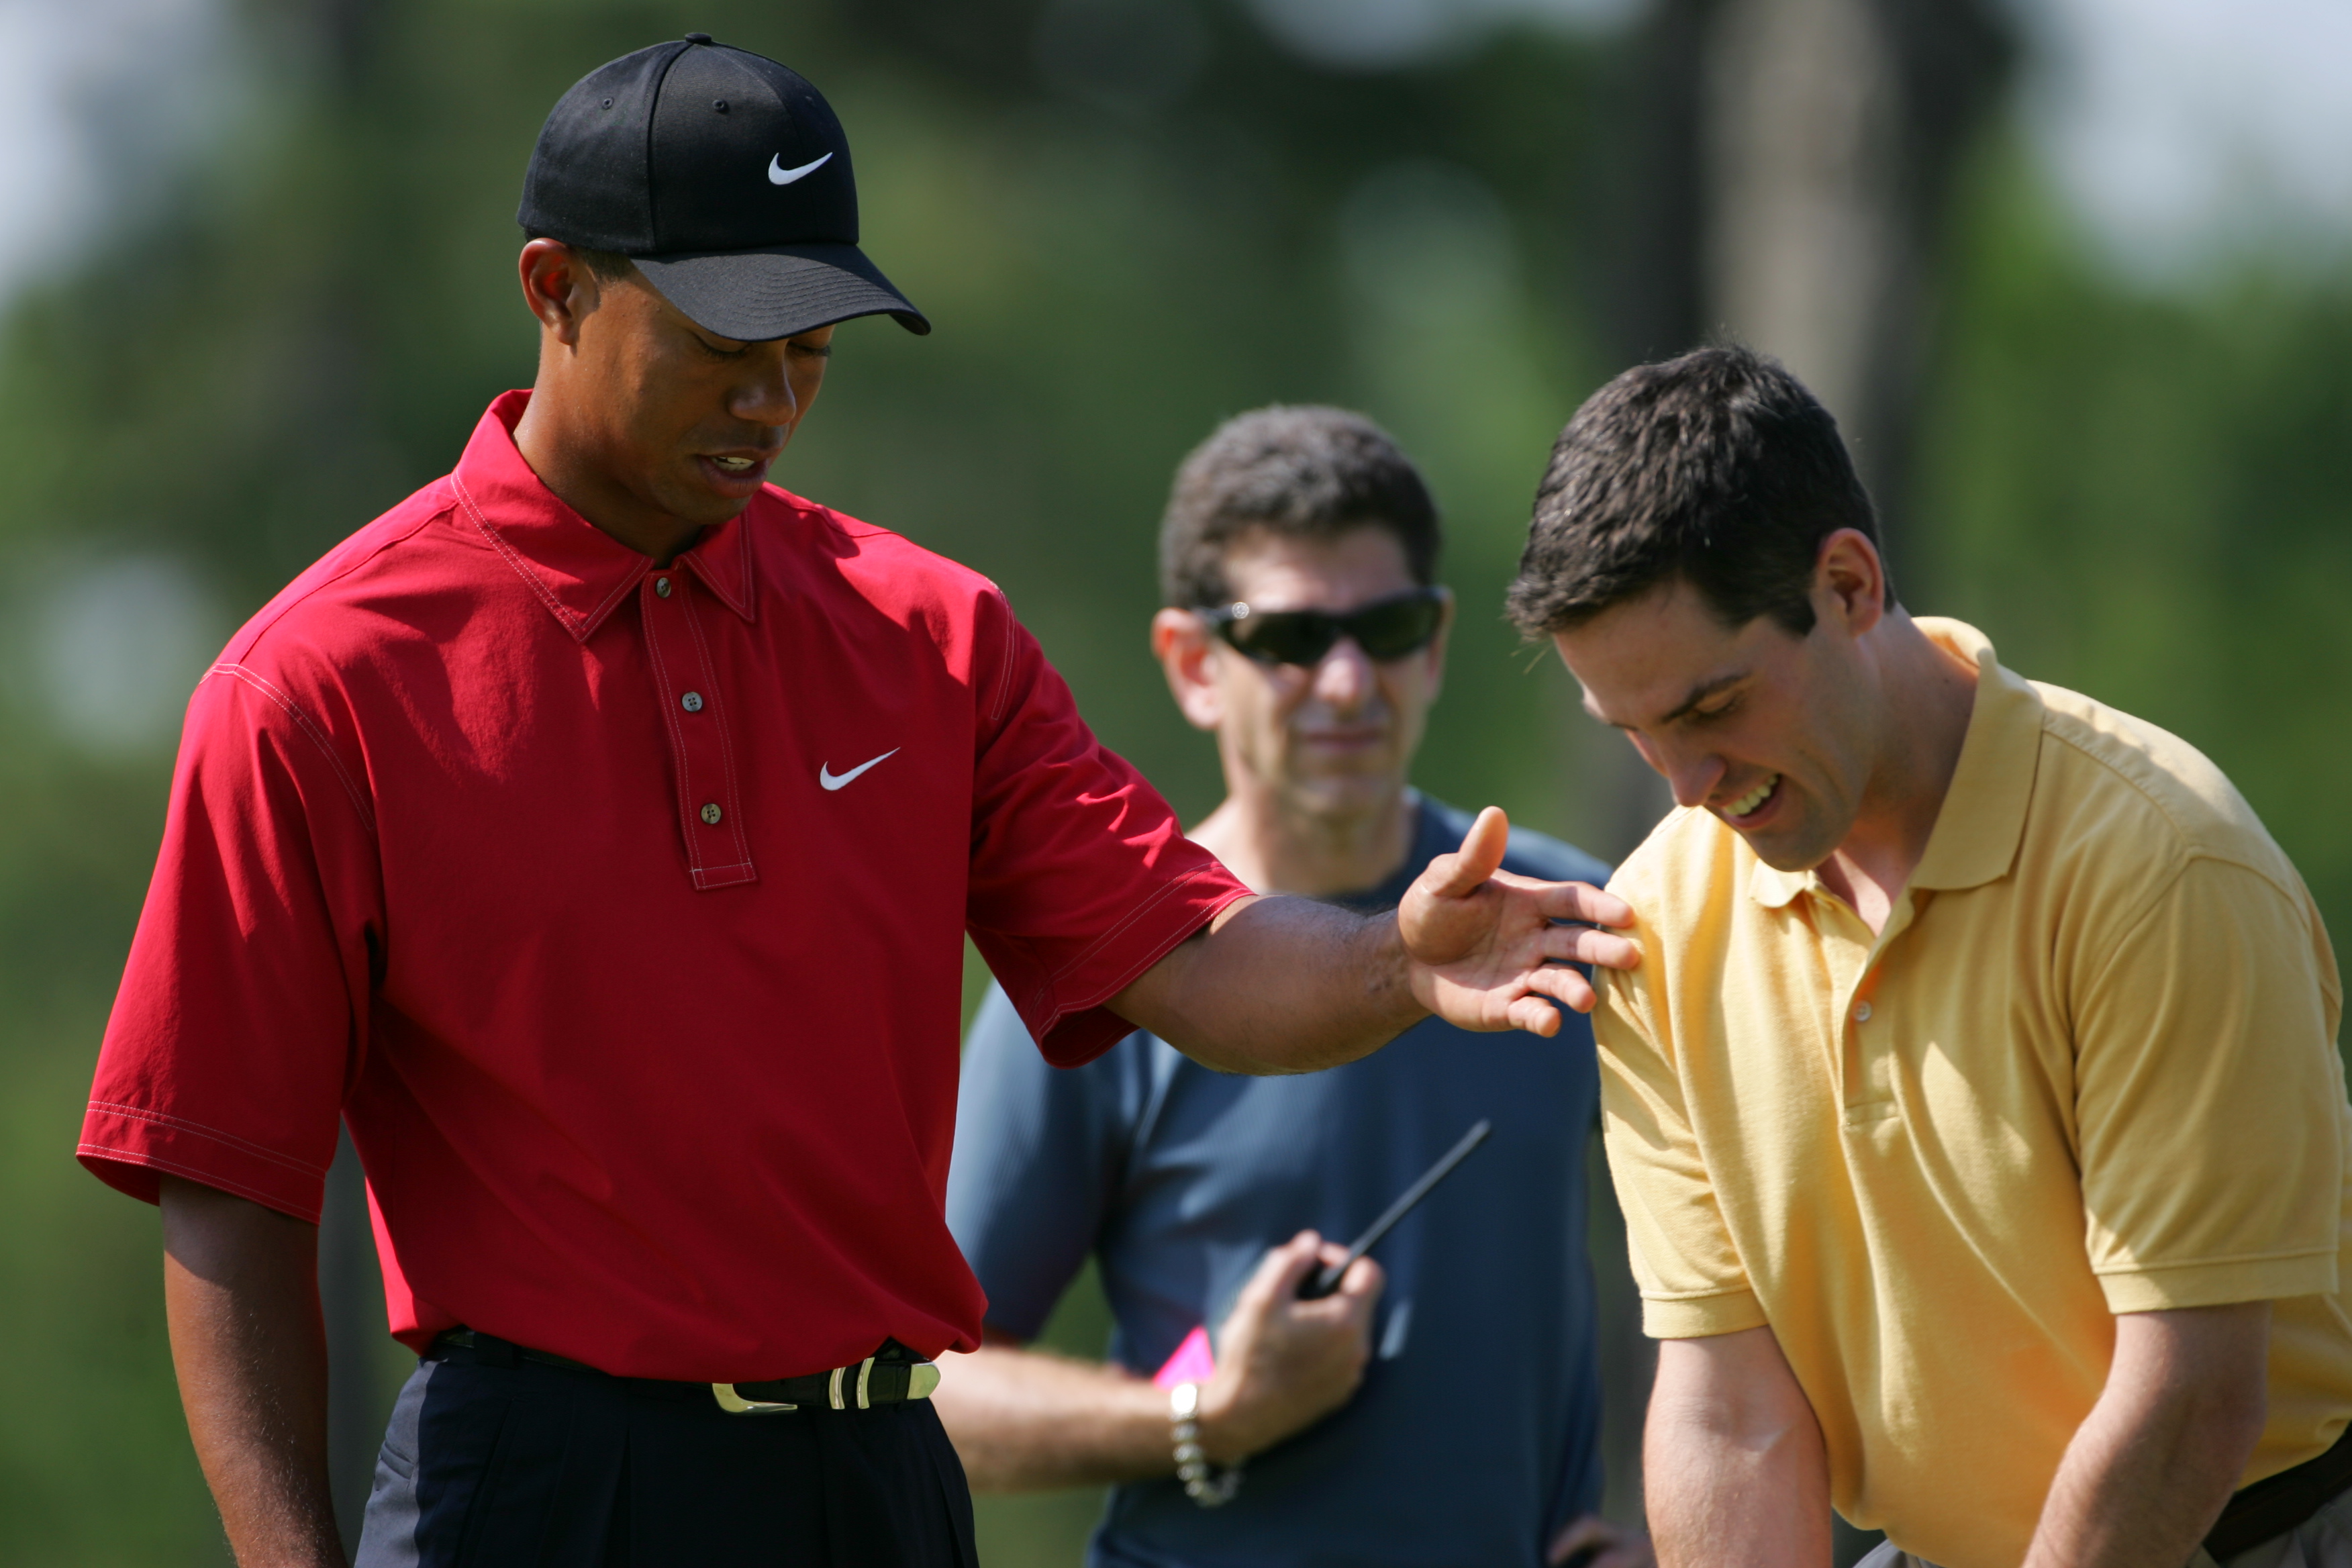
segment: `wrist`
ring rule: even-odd
[[[1370,1002],[1385,1015],[1384,1024],[1392,1025],[1399,1032],[1435,1012],[1436,974],[1414,957],[1402,934],[1400,911],[1394,910],[1366,921],[1366,939],[1370,944],[1367,973],[1373,977],[1367,990]]]
[[[1171,1390],[1170,1405],[1171,1433],[1176,1476],[1188,1496],[1199,1508],[1219,1508],[1234,1497],[1241,1482],[1242,1468],[1238,1458],[1229,1464],[1213,1463],[1202,1440],[1200,1422],[1202,1386],[1192,1383],[1180,1383]]]
[[[1198,1384],[1195,1421],[1199,1443],[1210,1463],[1223,1466],[1237,1465],[1264,1444],[1254,1440],[1251,1423],[1238,1407],[1234,1389],[1221,1378]]]

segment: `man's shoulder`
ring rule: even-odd
[[[1756,858],[1738,836],[1705,809],[1676,806],[1655,825],[1638,847],[1619,864],[1608,885],[1610,889],[1633,904],[1643,923],[1674,927],[1742,888]]]
[[[2078,847],[2080,852],[2144,874],[2165,874],[2193,858],[2209,858],[2241,865],[2288,889],[2300,888],[2298,877],[2252,807],[2220,768],[2190,743],[2155,724],[2067,689],[2033,681],[2044,710],[2033,805],[2042,840]]]
[[[280,590],[228,640],[215,666],[267,679],[294,679],[349,662],[365,647],[414,625],[415,618],[393,609],[399,599],[429,595],[447,584],[446,553],[465,551],[467,543],[441,524],[457,509],[456,494],[446,476],[422,488],[332,547]]]
[[[762,552],[761,560],[799,585],[821,590],[828,584],[888,610],[905,613],[940,612],[970,615],[981,605],[1003,603],[1000,588],[983,574],[919,544],[901,534],[772,485],[762,491],[751,521],[782,548]]]

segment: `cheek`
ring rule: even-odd
[[[693,422],[681,415],[691,400],[686,389],[694,384],[689,368],[667,361],[661,355],[648,353],[630,366],[630,395],[625,408],[616,411],[616,417],[624,422],[632,443],[645,449],[666,448],[674,444],[679,428]]]
[[[1395,727],[1400,742],[1408,744],[1416,740],[1425,728],[1428,713],[1436,695],[1438,681],[1435,670],[1427,665],[1416,662],[1391,671],[1384,671],[1381,683],[1382,694],[1395,718]]]
[[[825,361],[818,360],[810,365],[797,370],[790,379],[793,398],[797,410],[803,415],[821,391],[827,366]]]
[[[1228,731],[1245,754],[1255,757],[1265,753],[1270,737],[1277,736],[1281,723],[1276,712],[1276,697],[1267,679],[1253,668],[1223,669],[1213,684],[1221,728]]]
[[[1290,724],[1311,692],[1308,680],[1292,677],[1292,672],[1283,669],[1260,679],[1253,694],[1251,704],[1241,716],[1249,728],[1249,742],[1261,755],[1270,758],[1281,755],[1287,748]]]

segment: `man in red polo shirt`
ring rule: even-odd
[[[1386,918],[1247,894],[1077,718],[1066,690],[991,583],[892,535],[763,484],[820,386],[835,321],[880,312],[929,329],[859,250],[848,146],[824,100],[781,65],[690,36],[600,68],[556,106],[526,176],[520,283],[543,331],[536,385],[494,402],[454,470],[355,534],[288,587],[233,639],[192,700],[160,863],[106,1038],[79,1153],[102,1180],[163,1205],[167,1310],[193,1438],[242,1563],[340,1563],[327,1488],[314,1227],[340,1118],[366,1165],[395,1333],[423,1357],[386,1436],[362,1563],[971,1563],[962,1476],[928,1405],[931,1354],[976,1344],[984,1303],[940,1213],[955,1109],[961,933],[970,931],[1050,1060],[1076,1064],[1141,1026],[1219,1068],[1298,1071],[1360,1057],[1431,1010],[1470,1027],[1556,1029],[1550,1000],[1590,1006],[1570,959],[1630,963],[1622,939],[1553,921],[1624,921],[1605,893],[1497,876],[1504,825],[1493,813]]]

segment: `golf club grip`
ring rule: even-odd
[[[1483,1117],[1443,1156],[1358,1237],[1339,1262],[1309,1273],[1301,1282],[1297,1295],[1303,1300],[1325,1298],[1336,1290],[1349,1268],[1381,1239],[1491,1133],[1491,1122]]]

